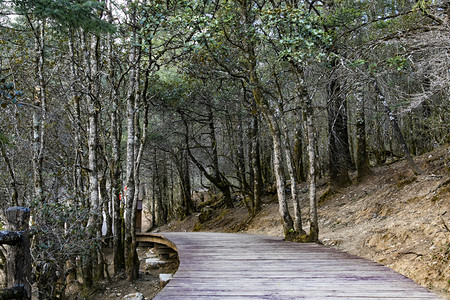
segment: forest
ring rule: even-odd
[[[423,173],[413,157],[450,143],[450,1],[442,0],[298,0],[101,0],[1,0],[0,5],[0,182],[1,211],[17,205],[31,209],[33,271],[40,299],[61,299],[64,295],[66,278],[76,276],[87,289],[106,276],[102,247],[114,248],[114,273],[126,271],[129,281],[138,277],[135,231],[138,205],[149,211],[152,229],[195,213],[194,193],[207,191],[227,208],[244,204],[250,217],[259,213],[263,195],[268,192],[276,193],[281,221],[286,240],[315,243],[319,240],[317,178],[327,178],[330,193],[362,181],[373,168],[403,158],[415,174]],[[308,219],[302,221],[298,183],[308,184]]]

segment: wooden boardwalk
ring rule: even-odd
[[[164,237],[171,241],[179,254],[180,266],[174,277],[154,299],[322,299],[441,299],[410,279],[382,265],[329,248],[314,244],[302,244],[286,242],[279,238],[253,235],[214,233],[163,233]],[[152,234],[139,234],[138,240],[145,241],[145,237]]]

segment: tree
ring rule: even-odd
[[[343,93],[336,66],[337,62],[336,57],[332,62],[331,78],[327,88],[328,96],[328,110],[329,148],[329,170],[330,183],[332,188],[347,187],[351,182],[348,174],[351,164],[351,160],[349,146],[348,129],[347,104],[346,97]]]
[[[242,198],[251,219],[261,208],[264,189],[275,182],[281,220],[286,239],[300,241],[318,241],[317,178],[328,175],[332,189],[348,185],[353,163],[360,183],[370,171],[370,166],[405,157],[414,173],[421,173],[413,157],[449,141],[448,72],[448,1],[330,1],[268,2],[256,0],[199,2],[129,1],[119,5],[112,1],[17,0],[0,3],[0,165],[5,172],[0,173],[0,195],[8,200],[3,205],[30,205],[36,232],[32,242],[41,298],[62,297],[65,282],[82,277],[87,285],[106,275],[100,241],[113,242],[115,273],[126,267],[129,280],[137,277],[135,226],[137,202],[148,188],[146,203],[151,209],[153,226],[162,225],[177,217],[182,218],[196,211],[192,196],[193,191],[204,188],[219,189],[229,210]],[[303,230],[301,200],[309,202],[310,231],[307,235]],[[298,191],[298,182],[308,180],[309,194],[304,196]],[[103,237],[99,226],[103,220],[107,224],[109,237]],[[15,12],[18,16],[8,20],[7,15]],[[83,269],[81,276],[74,274],[77,269]]]
[[[214,122],[214,117],[212,109],[212,103],[207,103],[207,115],[205,117],[204,123],[206,123],[209,137],[209,146],[205,147],[210,149],[210,166],[208,166],[211,171],[208,171],[205,167],[194,155],[189,144],[189,138],[191,137],[188,123],[183,111],[178,110],[185,126],[185,136],[187,148],[187,153],[193,162],[205,177],[221,191],[223,195],[225,205],[229,208],[233,208],[234,206],[231,195],[230,184],[225,175],[221,172],[219,168],[218,145],[216,134],[216,130]],[[201,144],[197,142],[196,148],[201,148]]]

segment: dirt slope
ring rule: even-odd
[[[434,291],[446,299],[450,299],[450,147],[444,147],[414,159],[423,170],[425,174],[416,176],[410,171],[404,161],[373,169],[373,174],[360,184],[351,186],[321,200],[319,212],[320,228],[320,239],[325,244],[342,250],[386,265]],[[243,204],[234,209],[210,209],[207,217],[208,221],[200,223],[198,214],[159,229],[159,231],[188,231],[199,230],[204,231],[243,232],[276,236],[283,236],[276,200],[273,196],[266,196],[264,200],[263,210],[254,218],[250,220]],[[303,220],[307,220],[307,186],[304,184],[299,187],[303,197]],[[323,180],[318,195],[326,194],[327,189],[326,184]]]

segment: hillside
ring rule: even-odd
[[[338,248],[349,253],[381,263],[411,278],[420,284],[429,288],[446,299],[450,299],[450,161],[450,148],[445,147],[415,158],[418,165],[425,171],[423,175],[415,176],[407,167],[405,161],[399,161],[386,166],[374,168],[373,174],[360,184],[351,186],[331,195],[327,191],[326,181],[322,180],[318,195],[325,195],[321,198],[319,211],[320,225],[320,239],[326,245]],[[263,209],[255,218],[249,219],[245,206],[241,204],[234,209],[204,207],[203,212],[189,217],[182,221],[175,221],[168,225],[158,229],[158,231],[206,231],[239,232],[277,236],[282,236],[282,229],[278,213],[277,201],[274,196],[267,195],[264,199]],[[307,188],[305,183],[298,188],[304,193],[303,220],[307,220]],[[199,223],[199,215],[203,222]]]

